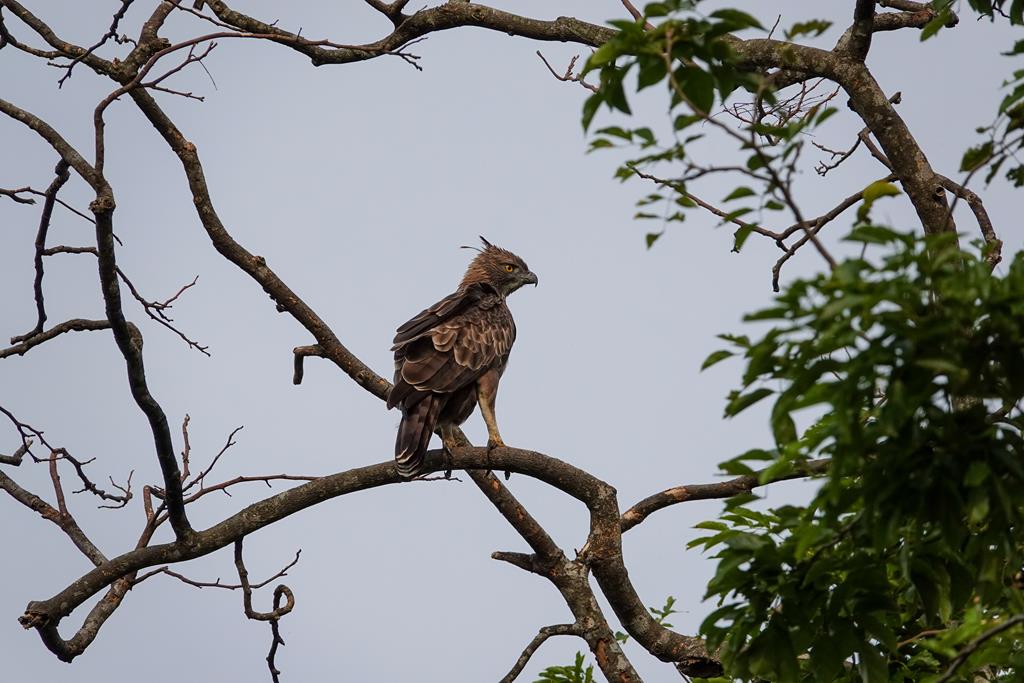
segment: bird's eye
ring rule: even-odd
[[[515,271],[517,268],[515,265],[511,264],[506,264],[505,266],[505,270],[510,273]]]

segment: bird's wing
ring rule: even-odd
[[[423,392],[450,393],[462,388],[474,381],[498,360],[508,355],[515,338],[515,325],[502,297],[487,286],[473,286],[447,297],[400,327],[395,339],[395,384],[388,401],[389,407],[405,402],[407,398],[415,400],[417,394]]]

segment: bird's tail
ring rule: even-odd
[[[399,475],[409,480],[419,475],[423,466],[424,456],[444,402],[443,397],[429,393],[408,409],[403,406],[403,413],[396,440],[395,458]]]

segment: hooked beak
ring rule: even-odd
[[[528,272],[523,275],[524,284],[532,284],[536,287],[538,283],[538,279],[536,275],[532,272]]]

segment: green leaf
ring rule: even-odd
[[[869,644],[864,644],[859,651],[859,658],[858,667],[865,683],[885,683],[889,681],[887,660],[875,647]]]
[[[645,240],[647,249],[650,249],[654,244],[664,233],[664,231],[654,233],[647,233],[645,236]]]
[[[892,183],[884,181],[876,181],[871,184],[863,191],[862,196],[865,201],[872,202],[882,197],[889,196],[898,196],[901,192],[898,187]]]
[[[739,186],[727,195],[722,201],[730,201],[741,198],[755,196],[756,194],[754,190],[745,186]]]
[[[739,253],[745,243],[753,232],[753,226],[749,225],[741,225],[734,233],[734,244],[732,250],[735,253]]]
[[[734,355],[733,352],[726,350],[717,350],[709,355],[704,361],[699,369],[702,371]]]
[[[921,31],[920,39],[922,42],[928,40],[936,34],[951,20],[952,16],[948,6],[941,8],[933,19],[929,21]]]
[[[682,90],[698,114],[706,114],[710,112],[714,104],[714,94],[715,80],[711,74],[697,67],[682,67],[676,71],[676,77]]]
[[[969,148],[964,154],[961,161],[960,170],[962,172],[972,171],[980,167],[989,161],[992,157],[994,147],[992,141],[987,141],[981,145]]]
[[[818,19],[802,22],[798,22],[785,32],[786,39],[790,41],[802,35],[811,35],[811,37],[817,37],[821,35],[834,24],[830,21]]]
[[[598,109],[603,101],[603,98],[600,93],[595,93],[586,99],[583,106],[582,123],[584,131],[588,129],[592,120]]]
[[[761,400],[776,392],[767,388],[760,388],[748,393],[742,394],[738,392],[732,392],[730,399],[725,410],[725,416],[729,417],[734,416]]]
[[[862,194],[863,201],[858,210],[857,217],[859,222],[865,222],[874,203],[878,199],[888,196],[895,196],[901,193],[898,187],[889,182],[883,181],[876,181],[866,187]]]
[[[588,68],[599,67],[612,62],[619,54],[619,45],[614,41],[609,41],[599,46],[590,57],[588,61]]]
[[[721,9],[709,14],[710,17],[723,20],[735,28],[731,30],[739,30],[745,28],[756,28],[764,30],[764,28],[759,21],[749,14],[735,9]]]

